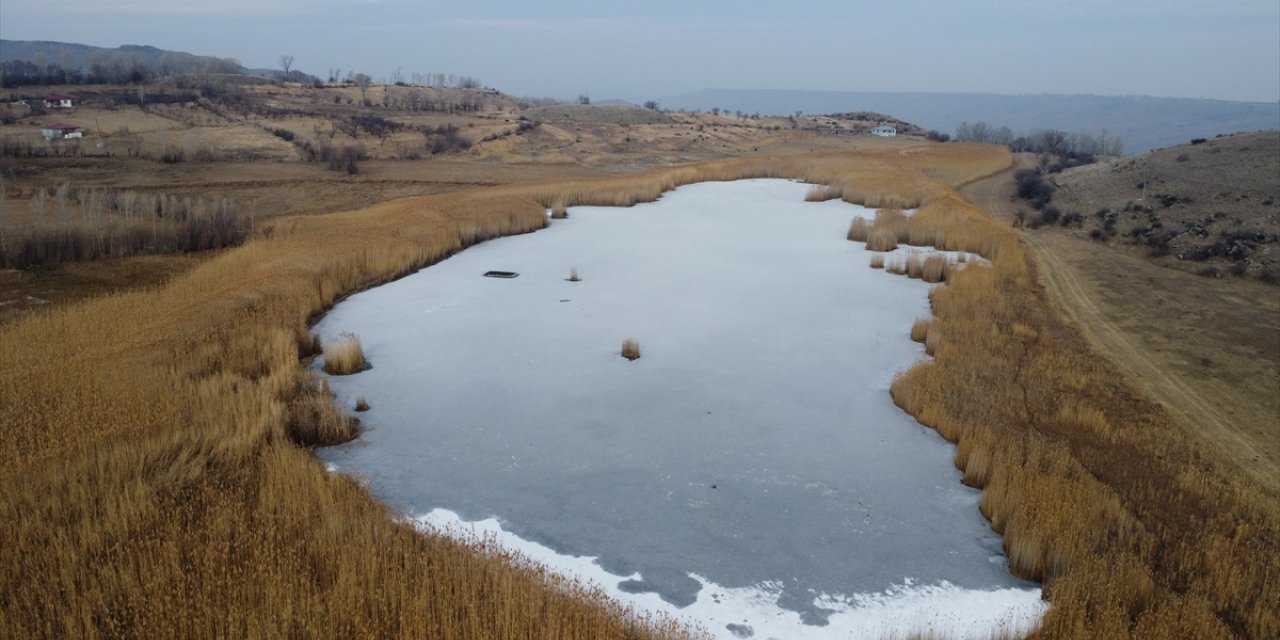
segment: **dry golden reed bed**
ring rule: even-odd
[[[680,638],[695,635],[664,620],[650,620],[497,549],[420,533],[391,517],[354,479],[327,474],[306,447],[352,437],[351,423],[299,361],[314,352],[308,322],[340,297],[410,272],[486,238],[541,229],[549,206],[636,204],[686,182],[754,177],[793,177],[831,186],[846,200],[886,208],[923,205],[908,224],[942,246],[984,255],[994,266],[961,268],[935,294],[926,339],[937,358],[899,376],[892,390],[897,403],[958,444],[957,461],[969,483],[986,488],[981,508],[1004,534],[1014,572],[1045,581],[1052,606],[1041,637],[1273,637],[1280,633],[1277,516],[1275,504],[1179,437],[1160,409],[1134,396],[1049,309],[1015,236],[954,195],[949,188],[1008,166],[1008,153],[991,147],[950,144],[906,149],[731,160],[586,182],[506,187],[388,203],[359,211],[277,221],[254,239],[158,289],[111,296],[26,317],[0,329],[0,594],[0,637],[150,637]]]

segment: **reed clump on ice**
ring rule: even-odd
[[[362,371],[366,365],[363,349],[358,336],[348,332],[343,332],[336,339],[324,344],[323,349],[324,362],[323,369],[326,373],[333,375],[347,375]]]

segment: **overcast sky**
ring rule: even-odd
[[[281,54],[293,54],[296,68],[323,77],[333,67],[387,79],[398,66],[407,77],[414,71],[465,74],[508,93],[533,96],[653,99],[705,88],[1147,95],[1280,102],[1280,2],[1273,0],[862,0],[803,1],[646,0],[612,3],[601,0],[479,1],[388,0],[3,0],[0,4],[0,38],[22,40],[56,40],[111,47],[130,43],[233,58],[250,67],[276,67]]]

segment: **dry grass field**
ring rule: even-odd
[[[897,377],[891,390],[896,403],[957,445],[956,462],[968,483],[983,489],[982,511],[1004,537],[1012,572],[1044,583],[1051,608],[1036,638],[1270,638],[1280,633],[1280,512],[1273,492],[1237,468],[1229,453],[1198,438],[1130,382],[1054,306],[1038,276],[1058,266],[1033,258],[1015,232],[957,195],[956,189],[1008,168],[1012,157],[998,147],[899,140],[852,144],[849,137],[796,133],[767,148],[813,152],[728,158],[613,175],[574,164],[572,180],[544,173],[321,215],[263,216],[244,245],[204,255],[140,287],[39,307],[0,325],[0,538],[1,637],[484,637],[505,638],[694,637],[697,631],[636,615],[596,593],[487,545],[468,545],[416,531],[375,502],[356,480],[326,473],[308,448],[355,437],[355,425],[301,367],[316,351],[308,322],[343,296],[405,274],[489,237],[537,230],[549,223],[545,210],[560,205],[631,206],[685,183],[753,177],[791,177],[829,186],[848,201],[880,208],[920,207],[908,221],[888,213],[876,221],[903,244],[922,239],[991,260],[956,270],[931,295],[933,315],[922,328],[903,327],[903,340],[921,332],[933,357]],[[34,159],[16,173],[25,190],[58,160]],[[429,173],[437,161],[400,163]],[[625,149],[614,154],[614,167],[632,162]],[[663,142],[679,152],[681,134]],[[275,164],[324,171],[298,161]]]
[[[280,216],[348,211],[397,198],[445,193],[477,187],[612,175],[661,165],[748,155],[859,148],[906,148],[919,139],[888,140],[861,134],[875,122],[819,116],[775,118],[703,113],[673,113],[612,105],[535,106],[493,91],[389,86],[368,87],[369,108],[360,106],[361,92],[356,86],[317,87],[251,82],[221,88],[207,96],[170,82],[143,87],[146,107],[136,105],[139,89],[102,86],[41,88],[75,96],[75,109],[41,112],[16,103],[37,93],[8,89],[0,109],[0,253],[13,249],[33,227],[38,192],[44,192],[46,229],[62,229],[56,198],[57,190],[126,192],[141,198],[171,198],[231,202],[249,227]],[[192,260],[184,257],[172,267],[157,266],[156,278],[142,277],[129,264],[93,270],[95,276],[81,277],[72,263],[50,264],[36,271],[5,271],[0,258],[0,323],[8,322],[28,308],[150,283]],[[313,151],[323,147],[354,147],[364,152],[355,173],[331,170]],[[51,143],[40,138],[41,125],[62,120],[85,128],[84,139]],[[65,217],[73,234],[84,233],[82,211],[74,208]],[[113,220],[121,230],[137,225],[135,220]],[[109,210],[104,224],[114,223]]]

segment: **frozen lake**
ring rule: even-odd
[[[1026,627],[1043,613],[1038,587],[1009,575],[1000,542],[977,510],[978,492],[961,485],[952,446],[895,407],[887,392],[893,375],[925,354],[908,336],[913,319],[928,315],[927,284],[868,268],[869,252],[844,238],[851,217],[874,213],[839,201],[805,203],[806,185],[778,179],[690,185],[631,209],[579,207],[544,231],[486,242],[412,276],[351,297],[334,308],[316,327],[325,339],[347,330],[359,335],[372,368],[356,375],[331,378],[332,388],[349,408],[360,394],[371,404],[359,441],[317,453],[339,470],[367,477],[376,496],[429,523],[456,527],[469,521],[552,565],[592,577],[624,600],[690,619],[722,637],[844,637],[925,629],[961,637]],[[638,339],[643,357],[630,362],[618,354],[623,339]],[[519,272],[514,280],[481,277],[489,269]],[[583,281],[566,281],[575,266]]]

